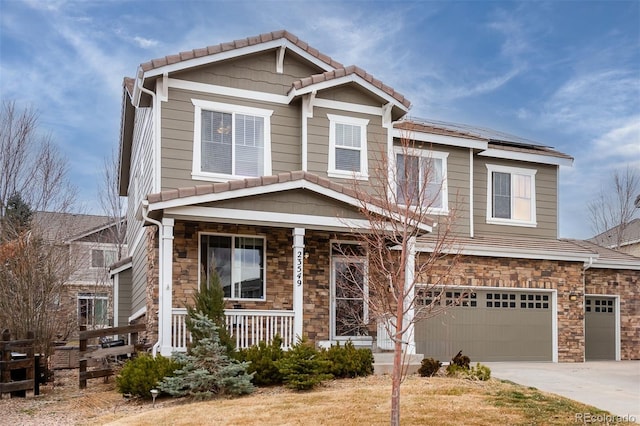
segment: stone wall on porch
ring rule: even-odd
[[[574,262],[470,256],[459,256],[454,268],[447,279],[439,281],[440,276],[444,274],[445,266],[431,268],[426,275],[420,277],[420,282],[447,282],[451,285],[462,286],[497,287],[527,289],[557,289],[558,311],[558,362],[584,362],[584,333],[583,264],[579,262]],[[454,259],[451,257],[442,261],[441,266],[450,263]],[[577,295],[577,301],[570,301],[568,296],[572,293]],[[418,271],[419,258],[415,263]]]
[[[638,292],[640,285],[640,271],[634,270],[621,270],[597,268],[588,268],[585,273],[585,293],[599,295],[620,295],[620,354],[622,360],[640,360],[640,296]]]
[[[211,233],[264,236],[266,240],[266,301],[227,301],[227,308],[231,309],[237,304],[243,309],[272,310],[293,310],[293,243],[292,228],[208,223],[176,220],[174,229],[173,300],[173,307],[185,307],[192,303],[193,297],[198,288],[199,264],[199,233]],[[344,235],[307,229],[305,235],[305,254],[309,254],[304,263],[304,336],[312,342],[329,339],[330,315],[330,240],[335,239],[345,239]]]

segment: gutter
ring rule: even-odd
[[[149,204],[147,200],[142,200],[142,215],[144,222],[148,222],[157,226],[158,227],[159,241],[162,241],[163,235],[163,230],[162,223],[148,216],[148,212]],[[152,348],[152,355],[155,357],[161,345],[162,334],[161,333],[163,320],[160,309],[157,310],[159,311],[158,318],[158,339]],[[158,261],[158,284],[159,288],[158,299],[158,303],[159,307],[162,306],[162,301],[164,297],[163,292],[163,270]],[[163,259],[163,244],[158,244],[158,255],[159,259]]]

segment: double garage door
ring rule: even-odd
[[[552,361],[553,341],[553,325],[552,292],[512,290],[476,290],[472,293],[465,293],[461,291],[424,291],[420,293],[419,304],[428,305],[435,299],[440,308],[446,308],[442,314],[417,322],[415,328],[416,350],[427,358],[431,357],[443,361],[448,361],[461,351],[470,358],[472,362],[507,361]]]

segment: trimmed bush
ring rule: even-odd
[[[292,389],[299,390],[310,390],[325,380],[332,378],[331,374],[327,374],[329,364],[314,347],[305,340],[297,342],[289,351],[284,354],[283,358],[279,360],[275,363],[283,377],[284,385]]]
[[[263,342],[246,349],[242,349],[237,351],[236,357],[239,361],[248,362],[247,373],[253,373],[253,383],[258,386],[278,385],[283,383],[283,376],[276,363],[283,358],[284,353],[281,347],[282,343],[280,336],[276,335],[270,344]]]
[[[116,377],[116,387],[118,392],[144,398],[151,398],[150,390],[157,387],[162,379],[173,375],[175,370],[179,369],[181,365],[173,359],[157,355],[155,358],[148,354],[141,353],[136,357],[130,360],[126,361],[121,371]]]
[[[421,363],[420,369],[419,367],[418,372],[422,377],[431,377],[435,375],[439,370],[442,365],[441,361],[430,358],[424,358]]]
[[[350,378],[367,376],[373,374],[373,355],[371,350],[367,348],[356,348],[350,340],[342,347],[340,343],[322,351],[323,358],[329,362],[327,373],[337,378]]]

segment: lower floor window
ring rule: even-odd
[[[90,327],[101,326],[108,326],[108,295],[103,293],[78,293],[78,324]]]
[[[205,283],[211,283],[214,275],[217,275],[224,292],[225,297],[233,299],[255,299],[264,300],[265,294],[264,263],[265,251],[265,242],[263,237],[216,235],[201,235],[201,251],[200,255],[202,276],[201,280]]]

